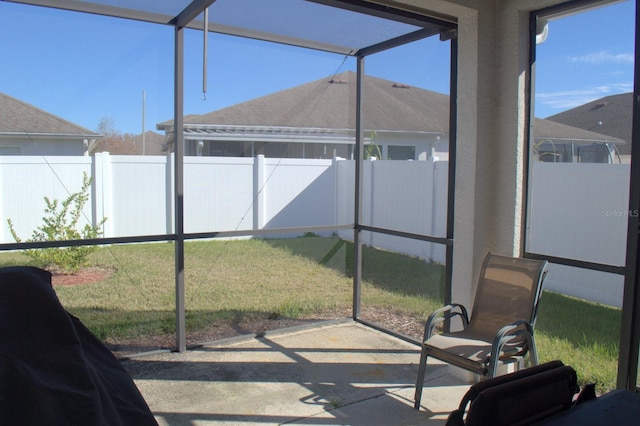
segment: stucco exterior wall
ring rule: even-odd
[[[6,154],[15,155],[40,155],[49,156],[53,155],[70,156],[81,156],[86,154],[86,148],[83,139],[77,139],[33,136],[30,138],[26,137],[9,136],[5,137],[0,137],[0,152],[6,148]]]

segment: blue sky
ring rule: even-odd
[[[0,55],[5,59],[0,70],[0,91],[92,130],[96,129],[101,118],[110,117],[120,132],[139,133],[142,129],[142,93],[145,92],[145,129],[154,131],[156,123],[173,118],[173,30],[169,27],[0,2],[0,31],[5,42],[0,44]],[[538,48],[536,116],[545,117],[606,95],[631,91],[633,78],[633,30],[634,2],[628,2],[550,22],[549,38]],[[213,34],[209,37],[207,94],[202,94],[202,32],[190,30],[185,34],[185,114],[201,114],[355,68],[355,60],[338,55]],[[366,74],[444,93],[448,93],[448,44],[433,38],[366,58]]]
[[[543,118],[603,97],[619,93],[631,92],[633,88],[634,34],[635,2],[626,1],[622,3],[562,18],[549,22],[549,33],[546,41],[538,45],[536,67],[536,115]]]

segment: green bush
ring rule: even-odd
[[[106,217],[95,227],[87,224],[79,230],[78,223],[85,205],[89,199],[89,188],[93,180],[84,172],[81,191],[72,194],[61,202],[56,199],[52,200],[44,196],[46,207],[42,225],[34,230],[31,238],[27,242],[59,241],[98,238],[101,234],[100,227],[105,223]],[[25,250],[26,254],[40,264],[49,267],[54,266],[65,272],[74,272],[87,265],[87,258],[97,248],[93,246],[75,246],[73,247],[52,248]],[[22,242],[14,228],[12,220],[7,219],[11,234],[16,242]]]

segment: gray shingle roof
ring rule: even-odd
[[[594,132],[571,126],[546,119],[541,119],[537,118],[534,127],[534,136],[536,140],[543,139],[550,139],[558,141],[565,141],[592,143],[595,142],[607,142],[616,143],[617,147],[625,142],[623,140],[603,134]]]
[[[97,133],[91,131],[61,118],[27,103],[23,102],[3,93],[0,93],[0,133],[11,133],[50,134],[81,137],[84,136],[97,136]]]
[[[269,95],[205,114],[185,116],[185,124],[211,124],[257,126],[279,126],[342,129],[353,129],[355,125],[355,113],[356,73],[348,71],[335,76],[321,79]],[[449,96],[415,87],[411,87],[367,75],[364,80],[363,114],[365,129],[433,132],[448,133],[449,123]],[[160,123],[159,128],[169,125],[172,121]]]
[[[611,136],[625,141],[626,143],[618,147],[621,154],[629,154],[631,149],[631,145],[633,102],[633,93],[626,93],[615,95],[607,96],[572,109],[554,115],[547,118],[549,120]]]
[[[351,71],[328,77],[202,115],[187,115],[184,119],[185,126],[194,125],[211,125],[336,129],[353,129],[355,125],[355,110],[356,74]],[[431,132],[448,134],[449,129],[449,96],[439,93],[371,76],[365,76],[363,84],[363,113],[365,129],[413,132]],[[536,139],[545,138],[578,142],[583,141],[587,142],[602,141],[623,143],[617,138],[543,119],[536,119],[534,130]],[[173,124],[171,120],[158,124],[158,129],[167,129]]]

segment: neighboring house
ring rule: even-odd
[[[87,155],[88,149],[101,136],[89,130],[0,92],[0,155]]]
[[[260,154],[270,157],[299,158],[353,158],[355,142],[355,72],[346,72],[335,76],[322,79],[206,114],[184,116],[185,155],[204,156],[251,157]],[[365,155],[382,159],[405,160],[448,160],[449,124],[449,95],[442,94],[366,75],[363,84],[363,110]],[[571,162],[618,162],[615,145],[624,143],[619,139],[537,118],[535,128],[534,150],[539,161]],[[157,129],[165,132],[166,149],[173,151],[173,120],[158,124]]]
[[[347,72],[322,79],[206,114],[185,116],[184,121],[185,155],[252,157],[259,154],[271,157],[308,158],[353,158],[355,139],[355,115],[356,73]],[[366,75],[363,84],[363,117],[367,152],[379,158],[405,160],[424,160],[435,157],[448,159],[449,99],[446,95]],[[168,148],[173,151],[173,121],[157,124],[157,129],[165,131]]]
[[[624,146],[624,141],[615,137],[609,136],[560,123],[546,119],[536,119],[534,125],[534,136],[533,151],[534,159],[538,161],[565,163],[569,162],[580,163],[622,163],[617,147]]]
[[[631,151],[632,120],[633,108],[633,93],[625,93],[616,95],[607,96],[566,111],[556,114],[547,118],[549,120],[575,127],[596,132],[616,138],[624,142],[616,145],[624,163],[628,163]]]

